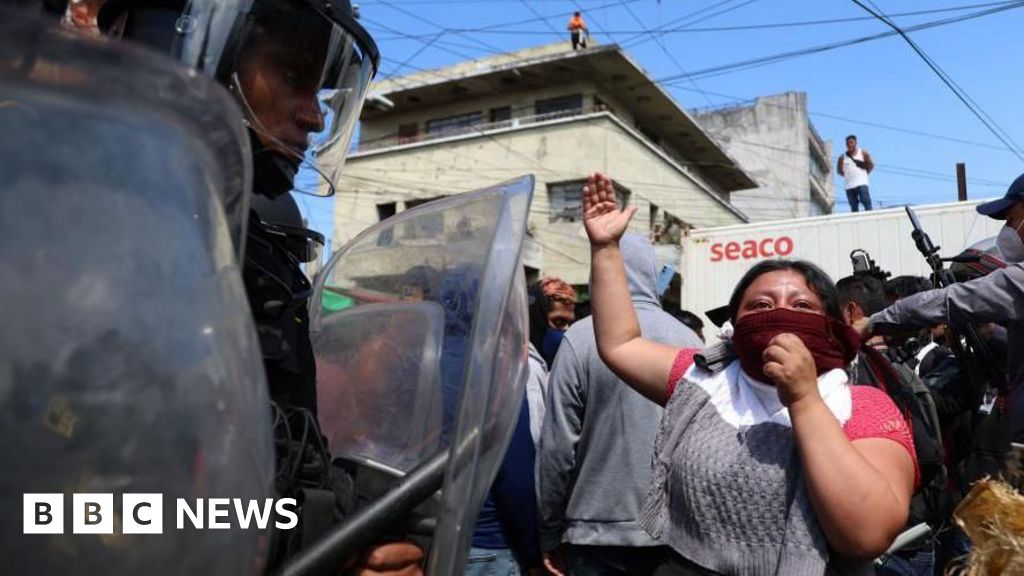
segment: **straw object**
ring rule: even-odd
[[[976,483],[970,492],[957,508],[954,514],[956,521],[972,542],[972,551],[962,564],[950,572],[959,576],[1024,575],[1024,496],[1008,484],[1000,480],[985,479]]]

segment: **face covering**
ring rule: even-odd
[[[837,368],[843,368],[853,360],[860,346],[860,338],[853,329],[825,315],[782,308],[750,314],[736,322],[732,339],[733,347],[739,358],[743,371],[749,376],[765,383],[773,382],[763,372],[763,354],[773,337],[783,333],[792,333],[800,338],[813,356],[818,375]]]
[[[552,364],[558,349],[564,337],[564,332],[560,330],[550,328],[545,331],[541,349],[541,353],[550,368]]]
[[[1004,261],[1008,263],[1016,263],[1024,261],[1024,243],[1021,239],[1018,232],[1024,221],[1015,228],[1013,228],[1008,225],[1001,228],[997,236],[996,245]]]

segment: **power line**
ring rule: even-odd
[[[387,77],[393,77],[404,68],[408,66],[411,61],[422,53],[440,39],[443,33],[437,33],[432,39],[425,43],[417,50],[391,70]]]
[[[378,0],[381,4],[429,25],[441,30],[442,34],[446,32],[445,27],[422,16],[384,0]],[[455,32],[456,35],[463,37],[476,43],[488,50],[498,53],[504,52],[503,49],[488,43],[461,33]]]
[[[898,176],[936,181],[951,182],[956,181],[946,174],[907,167],[891,165],[880,165],[879,170]],[[669,200],[650,193],[654,189],[661,189],[673,192],[681,190],[680,186],[632,180],[628,184],[640,188],[635,190],[638,197],[657,205],[662,205]],[[803,156],[807,154],[807,150],[797,150],[742,140],[736,140],[742,144],[753,147]],[[768,188],[793,190],[800,194],[809,193],[806,189],[789,187],[783,179],[775,174],[775,182],[766,183]],[[479,168],[466,169],[433,163],[447,172],[479,173],[487,171]],[[780,199],[744,197],[744,203],[749,204],[762,202],[772,206],[777,205]],[[971,182],[976,185],[984,186],[1003,187],[1005,183],[972,177]],[[817,204],[816,200],[790,197],[783,200],[794,205],[804,205]],[[541,164],[541,169],[549,172],[562,179],[579,178],[577,174],[565,174],[552,170]],[[447,182],[463,182],[478,184],[480,180],[472,179],[455,179],[447,178]],[[508,166],[501,166],[493,169],[501,173],[509,172]],[[766,159],[762,154],[755,152],[770,166],[772,161]],[[536,166],[537,162],[516,152]],[[796,172],[796,167],[785,167]],[[808,175],[802,170],[798,170],[803,176]],[[761,212],[768,212],[762,207]],[[433,173],[437,170],[427,169]],[[646,193],[640,191],[647,188]]]
[[[679,72],[685,74],[687,73],[679,62],[671,52],[667,48],[662,40],[659,36],[654,36],[655,41],[661,50],[675,66]],[[691,79],[691,85],[701,94],[710,105],[711,101],[709,97],[698,85],[695,80]],[[642,26],[643,24],[639,17],[638,17],[628,5],[623,4],[623,7],[636,22]]]
[[[688,81],[692,79],[709,78],[771,64],[802,56],[819,53],[886,38],[897,35],[894,30],[816,46],[715,66],[693,72],[677,74],[655,79],[650,79],[626,88],[634,88],[644,86],[649,82],[668,87],[673,87],[681,81]],[[990,15],[1024,6],[1024,1],[1019,0],[1011,2],[999,4],[992,8],[956,17],[922,23],[907,28],[908,31],[917,31],[957,23]],[[620,49],[625,50],[630,44],[629,38],[620,45]],[[708,7],[712,8],[734,0],[726,0]],[[719,12],[706,17],[710,18],[723,12]],[[440,78],[445,76],[434,73]],[[633,46],[640,44],[634,42]]]
[[[886,173],[908,177],[932,180],[938,180],[950,182],[956,182],[956,177],[948,174],[909,167],[887,164],[876,164],[876,170]],[[740,139],[735,139],[742,145],[802,156],[806,155],[808,151],[781,147]],[[968,182],[979,186],[998,187],[1007,187],[1005,182],[981,178],[969,178]]]
[[[992,150],[1010,152],[1006,148],[981,142],[881,123],[812,110],[806,110],[808,114],[815,117],[822,117],[849,123],[863,125],[918,137],[927,138],[972,146]],[[699,90],[705,94],[734,101],[743,104],[756,102],[758,98],[748,98],[715,91]],[[362,145],[398,138],[398,131],[372,138],[363,140],[357,144]],[[774,108],[804,112],[804,108],[762,100],[760,104]],[[535,105],[529,104],[523,106],[510,108],[511,113],[533,110]],[[690,111],[698,116],[706,109],[691,109]],[[678,86],[674,88],[690,91],[699,91],[695,89]],[[587,92],[581,96],[596,96],[599,94]],[[448,79],[444,75],[437,74],[437,78]],[[683,165],[690,164],[683,160],[677,159]]]
[[[557,175],[557,171],[554,171],[533,159],[526,156],[516,151],[511,149],[509,146],[505,146],[503,142],[498,142],[498,144],[503,146],[508,151],[513,154],[521,156],[525,159],[530,163],[540,167],[542,171],[550,172]],[[489,138],[494,139],[493,135],[485,133],[483,134],[489,137]],[[438,76],[444,78],[444,76],[440,74],[435,74]],[[1024,3],[1016,3],[1019,4],[1024,4]]]
[[[931,58],[913,41],[905,31],[883,15],[871,9],[858,0],[851,0],[857,5],[890,27],[904,39],[918,55],[974,116],[994,135],[1024,163],[1024,157],[1019,146],[1012,139],[957,83]]]
[[[743,203],[747,205],[760,204],[758,211],[763,214],[773,211],[777,214],[781,213],[792,216],[792,211],[783,212],[778,206],[781,200],[791,206],[819,205],[818,201],[810,198],[788,197],[782,199],[776,198],[759,198],[743,195]],[[660,189],[668,191],[672,196],[683,188],[676,185],[663,185],[656,183],[640,181],[629,181],[630,186],[639,186],[634,190],[638,198],[642,198],[654,204],[662,206],[673,201],[669,197],[650,193]],[[880,170],[897,176],[936,181],[953,182],[953,178],[944,174],[912,168],[890,165],[881,165]],[[579,178],[579,174],[573,174],[558,172],[510,148],[502,142],[497,143],[512,153],[522,157],[535,167],[539,166],[541,171],[555,175],[548,180],[569,180]],[[771,169],[776,181],[763,183],[765,189],[785,190],[796,191],[798,195],[811,194],[807,189],[791,187]],[[784,148],[753,142],[737,140],[743,144],[758,148],[805,156],[808,151]],[[456,172],[477,173],[485,171],[479,168],[464,169],[430,162],[447,172]],[[973,184],[982,186],[1003,187],[1006,184],[990,180],[970,179]],[[464,182],[478,185],[480,180],[472,179],[455,180],[448,178],[446,182]],[[754,150],[770,168],[772,162],[761,153]],[[501,173],[509,173],[507,165],[494,168]],[[802,175],[807,176],[806,171],[800,170]],[[612,128],[601,126],[607,130]],[[785,168],[796,170],[789,166]]]
[[[668,24],[653,28],[606,30],[601,33],[611,35],[666,35],[684,33],[691,34],[742,31],[769,30],[871,21],[876,19],[872,16],[854,16],[848,17],[741,25],[721,26],[694,28],[690,25],[672,28]],[[985,2],[940,8],[893,13],[889,14],[889,18],[898,18],[963,11],[1012,4],[1014,0],[1005,0],[998,2]],[[483,28],[446,28],[447,33],[459,32],[497,35],[548,36],[548,31],[505,29],[496,25]],[[418,37],[429,38],[434,34],[423,34]],[[379,40],[390,40],[398,37],[384,37]],[[477,0],[481,3],[490,2],[496,0]],[[507,0],[510,2],[527,0]]]
[[[905,128],[861,119],[853,118],[812,110],[807,110],[809,115],[863,125],[906,134],[956,143],[1005,152],[1011,152],[1004,147],[991,144],[923,131]],[[736,104],[729,104],[724,107],[734,106],[754,105],[760,98],[746,98],[734,95],[704,90],[709,94],[734,101]],[[762,100],[763,105],[781,109],[802,110],[801,108]],[[696,116],[719,108],[691,108],[690,112]],[[681,86],[674,86],[673,88],[684,90],[691,90]]]
[[[387,31],[395,33],[405,38],[416,41],[422,42],[422,39],[376,22],[368,18],[362,14],[359,21],[367,23]],[[449,53],[464,59],[469,60],[474,59],[470,55],[452,50],[443,46],[439,45],[439,47]]]
[[[530,6],[526,0],[520,0],[523,5],[532,13],[536,16],[543,19],[543,23],[548,27],[550,31],[554,33],[559,39],[563,39],[562,33],[553,27],[549,20],[545,19],[531,6]]]
[[[482,183],[476,178],[447,178],[430,182],[395,179],[392,175],[388,180],[352,175],[353,179],[374,183],[390,194],[401,196],[421,196],[425,193],[448,195],[452,190],[451,186],[467,185],[467,189],[479,187]],[[657,191],[662,190],[673,196],[684,188],[682,186],[630,179],[627,183],[636,197],[664,208],[667,202],[671,202],[668,196]],[[791,212],[777,207],[780,199],[751,196],[759,193],[755,189],[731,193],[733,197],[748,206],[757,206],[756,210],[762,215],[779,214],[792,216]],[[897,166],[880,166],[879,171],[888,171],[901,176],[951,182],[955,180],[942,174]],[[451,167],[428,161],[448,173],[457,172],[468,174],[478,174],[488,170],[477,168],[463,168]],[[915,203],[915,198],[878,195],[890,203]],[[787,197],[786,202],[795,205],[818,205],[817,200]],[[579,180],[581,175],[551,171],[561,180]],[[393,175],[396,171],[363,167],[358,170]],[[535,206],[530,212],[541,215],[552,215],[551,211]],[[491,168],[502,173],[515,174],[506,166]],[[1003,185],[994,182],[990,183],[971,180],[976,185]],[[771,147],[785,152],[798,153],[790,149]],[[404,169],[403,173],[416,172],[412,169]],[[375,199],[358,198],[357,200],[371,201]],[[433,168],[419,170],[437,172]],[[400,190],[411,190],[407,194]]]
[[[485,33],[515,25],[549,21],[558,19],[560,20],[571,14],[571,12],[560,12],[548,16],[538,15],[533,18],[526,19],[489,25],[473,28],[458,29],[454,28],[448,29],[450,32]],[[619,2],[616,1],[605,4],[588,8],[588,12],[598,12],[610,8],[619,6]],[[624,0],[629,3],[635,3],[641,0]],[[387,40],[393,38],[381,38],[378,40]],[[508,0],[511,1],[520,1],[518,0]]]
[[[798,57],[830,51],[841,48],[873,41],[898,35],[896,31],[888,31],[854,38],[774,54],[710,67],[687,74],[674,75],[656,79],[656,83],[670,86],[688,78],[708,78],[792,59]],[[908,31],[917,31],[957,23],[990,15],[1024,6],[1024,1],[1019,1],[997,7],[950,18],[922,23],[907,28]]]
[[[700,23],[743,7],[757,1],[755,0],[748,0],[737,5],[725,8],[719,11],[687,23],[687,27]],[[650,36],[659,33],[662,28],[670,24],[667,24],[657,29],[654,29],[649,32],[639,34],[632,39],[627,39],[622,45],[623,49],[641,45],[647,42]],[[695,12],[685,15],[670,22],[673,25],[677,24],[692,17],[697,16],[706,12],[733,2],[735,0],[723,0]]]
[[[665,86],[672,86],[681,81],[702,78],[708,78],[771,64],[802,56],[834,50],[840,48],[895,36],[898,32],[888,31],[880,33],[766,56],[707,68],[693,72],[668,76],[648,81]],[[951,18],[927,22],[908,27],[908,31],[916,31],[965,21],[1024,6],[1024,0],[995,5],[996,7]],[[619,46],[623,50],[630,45],[630,40],[628,39]],[[704,9],[713,8],[734,0],[726,0]],[[720,11],[704,18],[713,17],[723,12]],[[703,10],[683,17],[683,19],[703,11]],[[633,87],[645,86],[646,81]],[[740,6],[734,6],[729,9],[734,9]],[[632,43],[633,47],[640,43]]]

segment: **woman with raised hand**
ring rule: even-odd
[[[674,348],[643,339],[631,303],[618,243],[636,208],[618,209],[611,180],[599,173],[590,177],[584,191],[584,223],[592,249],[592,311],[599,356],[619,377],[648,398],[667,407],[655,447],[652,483],[640,522],[647,531],[670,546],[675,554],[658,573],[671,574],[815,575],[872,573],[870,560],[884,552],[905,525],[918,472],[909,428],[886,393],[870,387],[851,386],[843,369],[854,357],[859,344],[858,335],[842,323],[835,286],[825,273],[807,261],[768,260],[755,265],[738,283],[728,305],[734,329],[731,344],[738,358],[716,374],[697,367],[692,360],[697,350]]]

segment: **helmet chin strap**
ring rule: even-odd
[[[297,170],[296,166],[276,150],[272,150],[263,146],[250,128],[250,135],[253,163],[253,192],[273,200],[294,188],[294,177]]]
[[[335,195],[336,185],[314,162],[307,161],[304,155],[298,154],[264,127],[248,102],[242,89],[237,72],[231,74],[231,90],[236,96],[243,110],[245,123],[250,132],[253,152],[254,176],[254,191],[274,199],[294,187],[294,178],[299,166],[305,166],[316,172],[327,185],[327,197]],[[275,145],[275,150],[260,143],[260,138]],[[275,193],[278,187],[284,184],[287,179],[287,188]],[[302,190],[298,192],[314,195]]]

